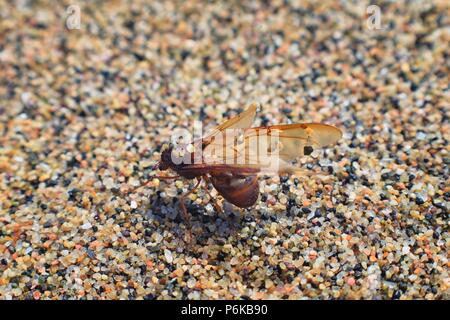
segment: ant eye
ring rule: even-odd
[[[313,148],[310,146],[305,146],[304,149],[304,155],[309,155],[313,152]]]

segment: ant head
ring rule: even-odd
[[[171,159],[171,154],[173,147],[171,144],[166,144],[162,146],[161,159],[158,165],[158,169],[162,171],[166,170],[170,167]]]

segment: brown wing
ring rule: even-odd
[[[308,155],[318,148],[328,146],[337,142],[342,136],[341,131],[333,126],[322,124],[311,123],[309,124],[295,124],[250,128],[245,130],[242,141],[238,144],[231,144],[228,142],[234,140],[227,138],[221,141],[221,136],[217,135],[214,142],[207,146],[203,155],[204,162],[211,165],[224,164],[234,167],[260,168],[262,173],[289,173],[304,174],[305,170],[293,167],[287,163],[303,155]]]
[[[213,185],[222,196],[229,202],[239,207],[244,208],[250,207],[254,205],[258,198],[259,194],[259,188],[258,179],[256,175],[248,176],[238,176],[230,174],[221,174],[217,175],[211,175],[211,181]]]
[[[226,129],[245,129],[250,128],[254,120],[256,114],[257,106],[256,104],[251,104],[246,110],[232,118],[224,122],[215,128],[208,134],[201,138],[202,148],[206,147],[209,144],[214,141],[214,137],[221,134]]]
[[[244,130],[250,127],[254,120],[257,108],[257,104],[251,104],[246,110],[234,117],[224,122],[215,128],[208,134],[187,144],[180,144],[175,146],[173,150],[178,158],[183,159],[189,159],[189,156],[186,152],[190,153],[191,163],[200,163],[203,161],[201,153],[207,146],[215,152],[222,152],[223,147],[222,140],[223,142],[222,136],[227,132],[240,130],[241,136],[243,136]]]
[[[269,141],[277,140],[278,146],[267,151],[268,155],[273,155],[276,153],[282,160],[289,161],[301,156],[308,155],[314,151],[314,149],[332,145],[336,143],[342,136],[342,132],[336,127],[324,124],[311,123],[305,124],[295,124],[277,125],[265,127],[258,127],[247,129],[244,135],[244,139],[247,145],[251,145],[250,140],[257,139]],[[262,151],[258,150],[259,154]]]

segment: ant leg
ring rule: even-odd
[[[206,185],[202,188],[205,190],[209,197],[212,201],[215,209],[219,214],[223,214],[224,213],[222,208],[221,207],[218,203],[216,198],[213,197],[208,189],[208,186]],[[208,184],[210,183],[210,178],[205,175],[203,177]]]
[[[197,189],[200,184],[201,180],[199,178],[196,184],[193,189],[192,189],[183,195],[181,195],[181,198],[179,202],[179,205],[182,211],[183,219],[184,219],[187,226],[188,232],[188,241],[190,244],[192,237],[192,233],[191,229],[190,216],[187,210],[185,203],[184,203],[186,198],[193,192]]]
[[[152,179],[156,179],[154,178],[163,180],[176,179],[182,177],[178,175],[175,176],[153,176]]]

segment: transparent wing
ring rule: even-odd
[[[250,128],[254,120],[256,114],[257,106],[256,104],[251,104],[246,110],[216,127],[209,133],[202,137],[201,140],[194,142],[197,143],[201,142],[203,148],[209,145],[215,141],[215,137],[221,135],[222,132],[227,129],[245,129]]]
[[[277,154],[280,158],[286,161],[292,161],[299,157],[312,153],[314,149],[334,145],[342,136],[342,132],[336,127],[324,124],[312,123],[307,124],[296,124],[278,125],[266,127],[261,127],[251,128],[245,131],[244,138],[246,144],[252,145],[251,140],[257,140],[259,144],[264,144],[265,140],[269,146],[268,154],[273,155]],[[273,143],[279,143],[275,148]],[[257,152],[261,153],[262,149]]]
[[[202,161],[201,155],[203,150],[208,146],[217,153],[224,148],[221,137],[224,132],[236,132],[236,130],[241,130],[248,129],[253,123],[257,108],[257,104],[251,104],[246,110],[216,127],[203,137],[185,144],[183,135],[176,135],[174,141],[175,146],[174,151],[177,157],[184,159],[192,158],[195,163],[198,163]],[[180,137],[181,139],[181,143],[177,142]]]
[[[312,123],[310,124],[293,124],[251,128],[244,130],[224,130],[220,134],[216,134],[214,140],[204,149],[203,158],[204,162],[208,164],[223,164],[235,167],[259,168],[261,172],[268,173],[300,173],[304,174],[306,171],[290,165],[289,162],[301,156],[308,155],[318,148],[329,146],[335,144],[342,136],[342,132],[337,128],[329,125]]]

